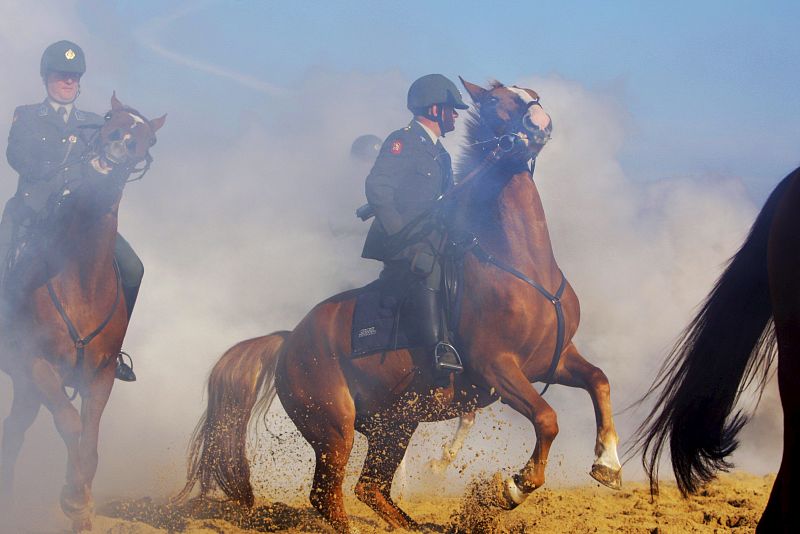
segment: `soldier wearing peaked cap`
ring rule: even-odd
[[[5,284],[8,269],[18,240],[25,239],[26,233],[46,205],[51,196],[60,192],[68,172],[76,172],[80,165],[69,165],[78,161],[87,148],[90,137],[95,130],[92,126],[102,126],[103,118],[96,114],[78,109],[74,104],[80,92],[80,80],[86,69],[84,51],[76,44],[69,41],[59,41],[46,48],[40,61],[40,73],[48,95],[42,103],[21,106],[15,109],[6,153],[9,164],[20,175],[16,194],[7,202],[0,223],[0,283]],[[118,234],[114,255],[119,266],[129,319],[137,297],[143,273],[143,265],[131,246]],[[128,382],[136,379],[131,367],[119,359],[117,369],[117,378]],[[7,298],[10,289],[3,286],[3,295]]]
[[[416,278],[411,286],[409,298],[416,335],[432,352],[436,369],[442,374],[462,371],[462,365],[456,350],[444,338],[444,326],[441,319],[441,268],[438,257],[443,237],[434,224],[423,215],[443,193],[453,186],[453,175],[450,156],[439,139],[453,130],[459,110],[468,109],[454,83],[441,74],[430,74],[417,79],[408,89],[407,106],[414,116],[409,125],[390,134],[384,142],[373,167],[366,180],[366,196],[375,216],[363,248],[362,257],[384,261],[384,269],[381,278],[404,279],[410,275]]]

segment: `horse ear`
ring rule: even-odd
[[[160,117],[153,119],[150,121],[150,125],[153,131],[154,132],[158,130],[164,125],[166,118],[167,114],[165,114]]]
[[[475,84],[469,82],[465,80],[459,76],[459,79],[466,90],[475,104],[478,105],[479,103],[485,96],[489,91]]]
[[[120,109],[124,107],[122,103],[116,98],[116,95],[115,90],[112,94],[111,100],[111,104],[112,110],[116,110]]]

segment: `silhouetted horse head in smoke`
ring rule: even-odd
[[[0,473],[0,493],[4,502],[9,500],[13,488],[14,466],[27,429],[32,423],[42,404],[52,412],[56,426],[67,447],[67,468],[66,483],[61,493],[61,508],[72,519],[74,531],[90,530],[93,511],[91,486],[96,471],[99,423],[115,378],[115,363],[120,352],[128,321],[119,273],[113,254],[117,231],[117,212],[125,184],[146,172],[152,160],[148,150],[156,141],[155,132],[165,123],[165,116],[150,121],[112,96],[110,110],[77,164],[62,168],[63,188],[51,197],[41,228],[46,228],[46,236],[31,236],[40,245],[27,255],[23,252],[16,271],[25,273],[15,281],[22,282],[3,312],[0,342],[0,364],[14,382],[14,397],[11,412],[4,424]],[[65,390],[68,385],[83,397],[80,412],[73,405]]]

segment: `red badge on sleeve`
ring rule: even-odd
[[[390,152],[395,155],[400,154],[402,151],[403,147],[403,143],[399,140],[394,140],[391,145]]]

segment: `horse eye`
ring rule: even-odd
[[[117,141],[121,139],[121,133],[119,129],[116,129],[118,130],[114,130],[109,136],[110,141]]]

